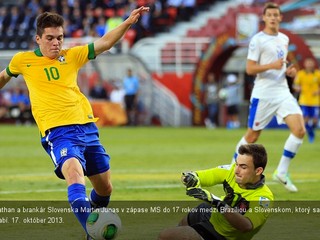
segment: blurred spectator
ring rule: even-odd
[[[73,33],[83,29],[84,25],[83,27],[83,18],[80,8],[73,8],[72,16],[71,21],[71,22],[73,26],[74,31]]]
[[[113,12],[110,16],[108,20],[107,18],[106,25],[106,32],[108,32],[112,30],[118,26],[124,21],[122,17],[120,16],[118,11],[113,11]],[[116,51],[119,52],[120,52],[121,46],[120,42],[119,42],[114,45],[114,49],[118,50]]]
[[[8,23],[7,21],[8,26],[7,31],[7,36],[11,36],[10,37],[17,33],[19,33],[18,32],[22,18],[22,14],[20,14],[19,9],[19,7],[15,5],[13,5],[10,10],[10,13],[8,17]]]
[[[20,31],[24,32],[23,33],[23,35],[27,32],[31,31],[34,26],[33,25],[35,21],[36,16],[33,14],[32,9],[28,7],[27,9],[26,7],[25,13],[22,19],[20,26]]]
[[[95,26],[95,32],[97,35],[97,36],[101,37],[105,34],[106,30],[106,18],[104,16],[100,16],[98,19],[98,22]]]
[[[12,93],[10,97],[9,110],[10,117],[16,121],[16,124],[20,124],[24,123],[25,124],[30,124],[33,119],[31,111],[31,106],[27,88],[21,90],[21,88],[17,86],[13,88]]]
[[[114,82],[113,85],[113,89],[110,94],[110,100],[111,102],[120,104],[124,109],[125,107],[125,100],[124,102],[125,90],[123,88],[121,83],[119,82]]]
[[[146,12],[142,14],[140,22],[142,28],[144,32],[147,32],[151,31],[151,15],[150,11],[148,12]]]
[[[123,19],[120,15],[119,17],[119,12],[117,11],[113,11],[110,15],[106,22],[107,28],[107,30],[108,32],[112,30],[122,23],[123,21]]]
[[[179,8],[182,3],[182,0],[167,0],[168,7],[169,6],[173,6],[171,7]]]
[[[109,97],[105,88],[104,87],[103,82],[102,80],[98,80],[90,90],[89,93],[90,98],[95,99],[101,99],[108,100],[109,98]]]
[[[3,36],[1,35],[5,32],[8,20],[7,15],[7,7],[5,6],[0,6],[0,35]]]
[[[189,21],[194,14],[195,14],[196,6],[196,0],[182,0],[180,6],[179,5],[179,10],[178,19],[182,21]]]
[[[63,5],[61,8],[61,14],[65,20],[67,19],[71,19],[71,14],[72,16],[71,12],[71,8],[68,7],[68,5]]]
[[[301,107],[303,114],[305,125],[307,132],[309,142],[314,143],[316,131],[315,130],[317,127],[319,115],[320,93],[320,71],[316,67],[316,61],[312,58],[306,58],[304,61],[304,69],[299,70],[294,80],[293,88],[299,95],[298,100],[299,98],[299,104]]]
[[[208,114],[206,119],[205,117],[205,124],[207,128],[214,128],[218,125],[217,123],[217,119],[219,106],[218,89],[218,85],[216,81],[213,73],[209,73],[208,76],[207,83],[205,87],[205,98],[207,110]]]
[[[123,81],[123,85],[125,92],[125,102],[127,117],[128,121],[128,125],[136,125],[137,115],[138,91],[139,93],[139,80],[137,77],[133,75],[132,70],[133,69],[127,69],[127,74]]]
[[[87,0],[50,0],[46,1],[40,0],[24,0],[22,5],[18,5],[13,2],[8,7],[0,4],[0,35],[3,39],[0,39],[0,48],[5,49],[21,49],[34,47],[34,41],[33,37],[35,29],[35,22],[36,16],[42,12],[47,11],[56,12],[64,16],[66,24],[66,37],[101,36],[103,30],[98,22],[100,17],[105,17],[105,32],[111,30],[129,16],[128,13],[142,4],[150,6],[150,12],[143,15],[136,24],[132,25],[132,30],[137,32],[131,36],[134,36],[134,43],[142,38],[153,35],[158,32],[167,31],[169,27],[173,25],[179,17],[177,14],[181,15],[180,20],[188,20],[196,11],[194,7],[195,0],[148,0],[144,1],[126,0]],[[28,36],[24,35],[28,32]],[[119,50],[119,43],[117,47]]]
[[[233,74],[228,74],[226,80],[227,80],[226,95],[225,105],[227,106],[227,128],[231,129],[240,127],[239,114],[239,106],[241,101],[240,98],[240,86],[237,79],[237,76]]]
[[[0,91],[0,120],[7,117],[8,115],[10,95],[11,94],[7,91]]]
[[[30,8],[32,10],[32,14],[36,16],[38,13],[39,9],[41,5],[41,0],[26,0],[25,3],[25,8]]]
[[[57,12],[58,14],[58,5],[57,0],[49,0],[45,1],[42,1],[46,3],[45,4],[43,7],[44,7],[45,11],[53,12]]]
[[[158,19],[162,17],[163,7],[160,1],[158,0],[150,0],[149,5],[150,9],[149,12],[147,29],[148,31],[153,32],[153,33],[157,31],[157,26],[156,28],[157,20]]]
[[[90,26],[92,26],[96,23],[96,19],[94,15],[94,11],[92,10],[94,10],[90,4],[88,4],[87,8],[85,10],[85,18],[87,22]]]

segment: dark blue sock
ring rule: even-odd
[[[309,138],[314,138],[315,134],[315,130],[313,129],[315,129],[313,124],[311,125],[307,123],[305,126],[306,126],[306,128]]]
[[[86,190],[85,186],[81,184],[76,183],[71,185],[68,188],[68,199],[72,209],[75,215],[81,224],[85,231],[86,231],[86,221],[91,211],[91,206],[89,200],[86,195]]]
[[[91,201],[93,206],[96,207],[107,207],[108,205],[110,200],[110,196],[102,196],[98,195],[94,189],[93,188],[90,195],[90,199]]]

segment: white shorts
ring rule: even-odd
[[[270,122],[275,115],[278,123],[278,124],[282,124],[286,122],[284,122],[284,118],[291,114],[298,114],[302,115],[301,109],[296,99],[290,94],[287,98],[277,99],[264,99],[252,98],[250,104],[248,122],[248,127],[254,130],[260,130],[265,128]]]

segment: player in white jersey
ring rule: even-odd
[[[291,133],[285,143],[283,153],[278,166],[273,175],[274,179],[282,183],[290,192],[297,192],[298,190],[289,177],[288,171],[290,163],[303,141],[305,130],[302,112],[296,100],[290,92],[286,77],[295,77],[296,73],[296,68],[292,65],[288,66],[287,57],[289,41],[288,37],[284,34],[278,31],[282,16],[278,5],[273,3],[267,3],[264,8],[263,13],[263,19],[265,26],[263,30],[255,35],[251,40],[249,45],[246,70],[249,75],[256,75],[253,91],[251,96],[247,131],[237,145],[234,159],[236,159],[238,149],[240,145],[257,142],[262,130],[267,126],[275,115],[279,124],[286,123],[289,128]]]

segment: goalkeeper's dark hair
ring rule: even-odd
[[[269,2],[265,4],[263,10],[263,15],[265,15],[268,8],[269,9],[278,9],[281,15],[281,11],[280,8],[278,4],[271,2]]]
[[[259,167],[261,167],[264,169],[265,169],[267,162],[267,154],[266,150],[263,145],[259,144],[255,144],[253,143],[251,144],[245,144],[240,146],[238,152],[239,154],[243,155],[247,155],[252,156],[255,169]]]
[[[37,17],[36,26],[36,34],[41,37],[43,33],[45,28],[54,27],[63,27],[64,25],[64,20],[62,16],[56,13],[44,12]]]

